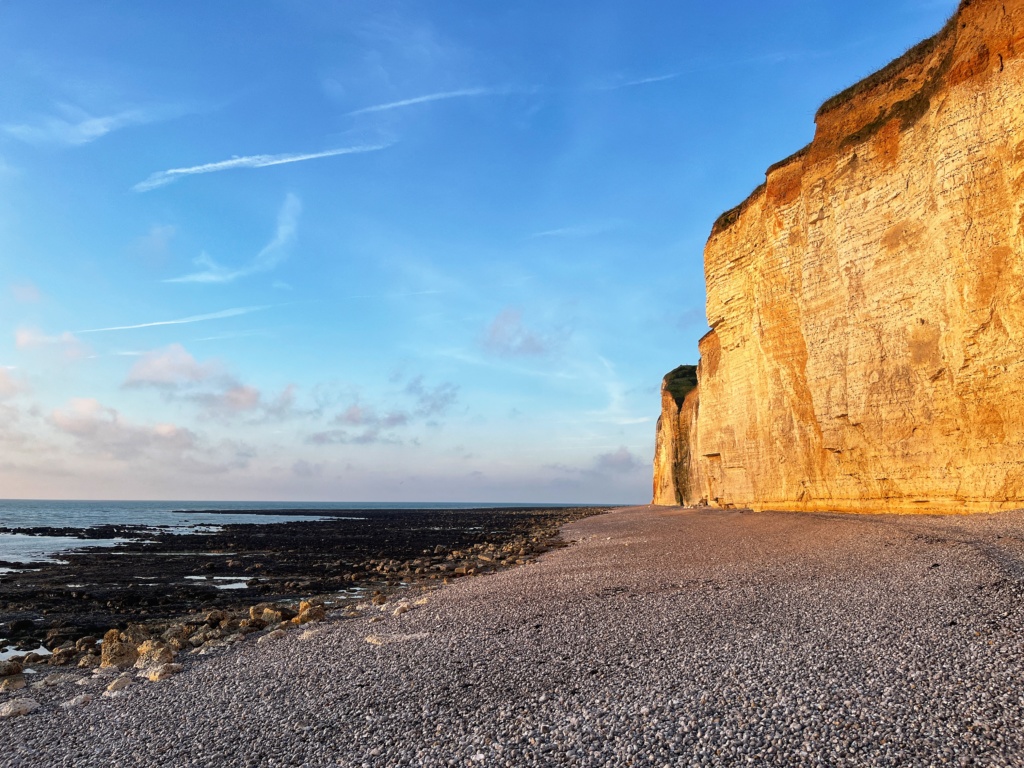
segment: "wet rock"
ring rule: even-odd
[[[0,678],[21,674],[23,670],[22,664],[14,661],[0,661]]]
[[[75,643],[76,650],[84,652],[92,652],[99,641],[95,636],[86,636],[78,639]]]
[[[70,641],[73,645],[74,640],[70,635],[74,633],[73,628],[63,627],[55,627],[50,629],[46,632],[43,645],[48,649],[52,650],[61,646]]]
[[[19,634],[30,631],[36,628],[36,625],[34,621],[27,619],[21,619],[11,622],[10,629],[11,634]]]
[[[32,699],[28,698],[16,698],[0,704],[0,718],[5,718],[25,715],[33,711],[39,707],[39,703]]]

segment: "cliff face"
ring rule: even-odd
[[[682,404],[664,396],[655,474],[655,503],[706,503],[726,507],[861,511],[991,510],[1024,506],[1024,57],[1024,0],[965,0],[942,32],[873,76],[826,103],[818,113],[815,139],[807,148],[768,170],[766,184],[716,222],[704,254],[710,332],[700,343],[699,385]]]
[[[694,437],[691,433],[696,425],[696,403],[697,367],[684,365],[666,375],[661,385],[662,413],[657,424],[656,446],[654,464],[654,504],[673,506],[686,503],[686,498],[691,494],[690,479],[697,470],[690,449]]]

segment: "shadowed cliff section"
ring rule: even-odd
[[[714,506],[845,511],[984,511],[1024,506],[1024,127],[1024,0],[965,0],[941,31],[877,72],[831,98],[818,110],[813,142],[767,170],[765,184],[715,222],[705,252],[708,322],[714,330],[701,340],[697,387],[684,392],[674,370],[664,381],[654,479],[655,503],[708,503]]]

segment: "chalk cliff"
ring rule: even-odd
[[[1024,0],[964,0],[946,28],[882,70],[825,103],[818,112],[813,143],[767,171],[765,184],[715,223],[704,254],[709,332],[699,343],[698,385],[680,401],[664,386],[654,482],[656,503],[706,503],[723,507],[859,511],[996,510],[1024,505]]]

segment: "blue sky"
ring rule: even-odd
[[[0,497],[458,501],[646,502],[661,375],[681,362],[696,363],[696,341],[705,331],[702,249],[713,220],[761,182],[765,168],[810,141],[818,104],[940,28],[955,1],[895,0],[686,3],[648,0],[487,3],[375,0],[223,3],[43,2],[4,0],[0,4],[0,384]]]

